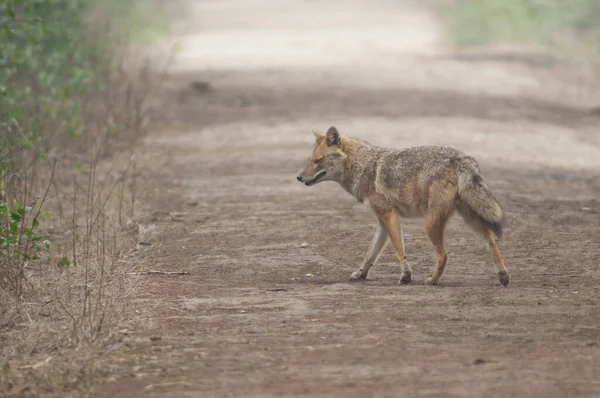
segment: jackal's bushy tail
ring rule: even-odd
[[[474,162],[466,161],[461,168],[458,186],[458,195],[459,199],[458,210],[466,222],[478,233],[484,233],[486,229],[491,230],[499,239],[502,235],[502,220],[503,214],[500,206],[490,190],[481,177],[477,166]]]

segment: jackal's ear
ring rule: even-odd
[[[336,127],[335,126],[331,126],[327,131],[326,136],[326,140],[327,146],[340,146],[341,142],[340,136],[338,131]]]
[[[320,143],[325,137],[326,136],[322,133],[316,130],[312,130],[313,133],[316,139],[316,143]]]

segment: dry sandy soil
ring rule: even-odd
[[[107,350],[103,364],[107,380],[94,388],[94,397],[567,397],[600,395],[599,265],[600,257],[600,144],[596,122],[578,102],[565,79],[543,67],[489,57],[458,57],[446,51],[447,40],[437,19],[420,1],[329,1],[317,0],[203,1],[177,2],[186,32],[156,118],[163,122],[140,149],[141,191],[148,215],[140,221],[145,245],[138,256],[149,269],[184,274],[143,276],[135,305],[136,319],[124,332],[122,342]],[[332,124],[349,135],[383,146],[403,147],[427,144],[451,145],[474,155],[507,216],[505,235],[499,246],[512,277],[510,288],[501,288],[484,245],[456,218],[448,229],[449,264],[439,287],[422,284],[434,265],[433,248],[424,233],[422,219],[404,221],[407,256],[415,271],[413,284],[398,286],[399,271],[389,247],[364,283],[350,283],[347,278],[358,266],[376,228],[372,215],[339,187],[328,182],[309,188],[295,181],[313,143],[312,129],[326,130]]]

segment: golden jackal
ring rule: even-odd
[[[382,251],[389,237],[402,273],[400,284],[411,282],[412,268],[406,259],[402,232],[399,217],[424,217],[426,231],[435,249],[437,256],[437,264],[431,276],[426,280],[426,284],[436,284],[442,275],[447,261],[444,239],[446,223],[455,211],[459,212],[469,226],[485,239],[497,270],[500,282],[504,287],[509,285],[509,274],[500,255],[494,236],[501,237],[502,210],[481,176],[477,162],[472,158],[457,150],[449,147],[429,146],[410,148],[399,150],[376,147],[364,141],[340,135],[337,129],[332,125],[325,134],[315,132],[316,142],[306,167],[296,179],[309,187],[323,181],[335,181],[362,203],[366,201],[378,219],[377,229],[360,268],[351,275],[352,280],[365,279]]]

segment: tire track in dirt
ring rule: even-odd
[[[589,396],[600,391],[598,280],[600,206],[597,174],[600,148],[585,140],[588,121],[574,104],[548,101],[534,69],[494,62],[476,64],[437,56],[442,50],[442,30],[426,7],[410,1],[342,2],[306,1],[261,1],[198,1],[189,3],[188,17],[197,30],[188,35],[161,109],[165,127],[151,136],[140,152],[140,189],[147,216],[140,219],[144,240],[153,244],[138,255],[142,264],[166,271],[185,271],[186,276],[145,276],[136,310],[139,316],[119,345],[107,353],[104,365],[112,381],[96,388],[98,396],[207,397],[237,396],[405,397]],[[389,247],[365,283],[353,284],[346,282],[365,252],[375,227],[371,214],[336,186],[325,184],[309,189],[294,180],[312,146],[311,128],[325,129],[333,123],[347,133],[387,147],[448,143],[478,157],[485,176],[508,215],[506,236],[499,245],[512,277],[510,289],[500,288],[484,246],[456,218],[450,224],[447,241],[450,262],[439,287],[422,285],[433,266],[433,251],[419,219],[404,222],[408,257],[415,271],[415,284],[397,287],[398,270]],[[198,89],[197,81],[208,81],[212,90]]]

